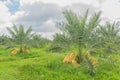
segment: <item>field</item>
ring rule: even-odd
[[[70,10],[66,10],[62,12],[64,16],[66,20],[67,21],[60,22],[57,26],[56,22],[56,27],[61,31],[55,34],[54,33],[53,38],[49,39],[41,36],[40,34],[36,33],[34,33],[31,26],[27,29],[22,25],[16,26],[18,25],[13,24],[13,26],[7,28],[9,35],[4,34],[0,36],[0,80],[120,80],[120,27],[119,22],[105,22],[105,24],[100,24],[101,18],[100,19],[101,12],[95,13],[94,14],[89,16],[88,14],[89,10],[87,10],[83,17],[79,16],[75,13]]]
[[[105,56],[98,57],[99,55],[95,55],[97,58],[98,62],[97,66],[96,67],[97,70],[96,75],[90,76],[92,75],[89,75],[84,65],[76,66],[69,64],[67,64],[63,63],[63,60],[66,54],[70,53],[70,51],[67,51],[63,53],[52,53],[45,51],[45,48],[40,48],[36,49],[36,48],[31,49],[31,52],[29,53],[23,54],[25,53],[18,55],[14,55],[10,53],[10,49],[6,50],[2,47],[0,49],[0,80],[120,80],[120,60],[120,55],[118,54],[108,54],[105,58]]]

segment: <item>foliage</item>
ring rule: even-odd
[[[65,34],[61,34],[57,33],[53,36],[54,38],[51,44],[52,44],[50,47],[49,51],[56,52],[60,52],[64,50],[68,50],[70,47],[70,42],[69,37]]]
[[[96,72],[96,66],[97,62],[96,58],[93,57],[92,58],[90,54],[88,55],[89,54],[85,55],[84,59],[85,57],[85,62],[87,66],[88,73],[91,75],[94,75]]]
[[[49,39],[41,37],[42,36],[38,34],[34,34],[32,37],[30,45],[37,48],[42,47],[46,46],[45,45],[50,43],[51,41]]]
[[[9,39],[6,35],[2,35],[1,37],[0,35],[0,43],[1,45],[5,45]]]
[[[62,34],[61,36],[61,34],[57,34],[57,37],[54,38],[53,43],[57,43],[58,42],[59,45],[61,45],[62,41],[64,44],[64,42],[69,44],[76,45],[78,49],[78,56],[77,54],[76,59],[79,64],[83,62],[81,61],[84,61],[84,56],[85,58],[86,51],[94,47],[94,46],[98,43],[94,41],[96,40],[94,40],[96,36],[93,34],[96,34],[96,30],[99,24],[100,20],[100,12],[98,13],[96,13],[89,18],[87,17],[89,17],[88,13],[88,9],[85,14],[85,15],[81,17],[71,11],[65,10],[63,13],[66,20],[67,21],[62,23],[57,27],[61,30]],[[85,59],[86,63],[89,63],[88,58]],[[57,42],[55,42],[56,39]]]
[[[10,49],[6,50],[5,50],[2,48],[0,48],[0,70],[0,79],[3,80],[35,80],[33,79],[40,80],[76,80],[96,80],[119,80],[120,78],[120,64],[120,55],[118,54],[109,54],[107,58],[103,56],[104,57],[99,57],[95,56],[98,60],[98,66],[96,66],[97,72],[97,74],[93,76],[90,76],[87,71],[88,71],[85,67],[85,65],[81,64],[80,67],[72,66],[74,65],[64,64],[62,61],[66,53],[60,54],[55,54],[49,53],[49,55],[47,51],[47,53],[41,48],[32,48],[30,54],[26,54],[14,55],[9,54]],[[103,53],[106,54],[108,53]],[[103,54],[102,52],[101,54]]]
[[[87,49],[86,50],[90,48],[96,44],[96,42],[93,43],[95,44],[89,44],[94,40],[91,40],[95,37],[91,35],[94,33],[95,35],[95,30],[97,26],[98,26],[100,21],[99,16],[100,18],[100,13],[95,14],[97,13],[95,13],[88,21],[88,11],[86,11],[85,15],[82,17],[80,17],[71,11],[66,10],[66,11],[63,12],[65,17],[67,21],[67,22],[64,23],[64,27],[63,25],[59,26],[59,28],[63,33],[68,35],[69,36],[69,40],[78,46],[78,53],[80,54],[78,54],[80,58],[80,63],[82,60],[82,55],[86,54],[84,52],[83,54],[83,49]]]
[[[29,41],[30,37],[34,36],[33,35],[32,33],[32,29],[30,26],[25,32],[24,27],[25,26],[21,25],[18,27],[15,25],[14,24],[12,28],[8,27],[7,29],[11,36],[11,41],[17,45],[19,46],[20,50],[20,52],[23,52],[23,47],[24,49],[27,45]]]
[[[110,23],[108,22],[104,25],[100,25],[99,30],[98,28],[99,38],[97,38],[101,41],[99,42],[101,47],[103,47],[105,50],[106,51],[109,53],[110,52],[111,53],[115,53],[119,50],[120,42],[120,38],[119,34],[120,30],[118,23],[113,22],[115,23]]]

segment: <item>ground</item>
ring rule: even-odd
[[[76,66],[69,64],[67,64],[63,63],[63,60],[66,54],[70,53],[69,52],[57,53],[45,52],[47,51],[43,48],[34,49],[34,48],[30,50],[30,53],[24,54],[24,53],[19,55],[15,55],[11,54],[9,49],[7,50],[1,47],[0,50],[0,80],[120,80],[120,55],[118,54],[110,54],[106,56],[100,56],[99,58],[97,54],[96,57],[98,60],[98,64],[96,67],[96,74],[92,76],[88,73],[85,66],[84,65]]]

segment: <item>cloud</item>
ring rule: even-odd
[[[63,7],[64,6],[70,5],[74,3],[79,3],[80,2],[87,3],[93,1],[91,0],[86,0],[88,1],[82,0],[20,0],[21,6],[23,6],[27,4],[31,4],[31,5],[37,2],[37,3],[42,2],[46,4],[49,4],[47,3],[51,4],[55,4]]]
[[[31,4],[33,5],[28,4],[21,7],[20,6],[20,10],[25,12],[25,14],[28,14],[24,16],[19,18],[18,21],[36,21],[39,22],[37,21],[41,22],[43,21],[43,22],[49,19],[55,19],[53,20],[57,19],[55,20],[60,19],[61,15],[61,8],[58,6],[54,4],[45,4],[41,2],[39,3],[35,2],[37,3]]]
[[[99,8],[94,6],[91,4],[87,4],[79,3],[75,3],[77,4],[73,4],[70,6],[66,6],[65,9],[66,7],[69,11],[69,9],[73,11],[81,16],[83,16],[88,9],[89,11],[89,15],[90,15],[96,12],[99,12]]]
[[[100,9],[102,12],[105,18],[107,18],[111,20],[113,20],[114,18],[114,20],[118,18],[120,18],[120,2],[119,4],[118,0],[108,0],[104,1],[100,6]]]
[[[59,8],[59,6],[55,4],[48,3],[38,2],[40,3],[36,2],[32,3],[26,3],[26,2],[20,6],[20,10],[13,15],[12,16],[12,22],[18,25],[21,24],[25,25],[25,28],[27,28],[27,27],[32,25],[34,27],[32,27],[34,32],[41,32],[43,33],[44,31],[44,34],[49,34],[46,32],[52,33],[58,31],[55,26],[56,22],[60,22],[63,18],[63,16],[61,12],[63,12],[60,10],[62,10],[60,6]]]
[[[85,4],[89,4],[98,5],[98,0],[39,0],[37,1],[41,1],[45,3],[53,3],[63,7],[64,6],[69,6],[73,4],[80,3]]]
[[[41,32],[57,32],[58,30],[56,28],[56,23],[52,20],[48,20],[44,22],[40,25],[44,27],[40,27],[36,28],[36,30],[34,31]]]
[[[1,34],[6,33],[6,27],[10,26],[11,24],[11,12],[10,14],[9,10],[4,3],[0,1],[0,35],[3,35]]]
[[[0,21],[1,25],[3,23],[9,22],[11,20],[9,18],[11,15],[8,8],[0,1],[0,19],[1,17]]]

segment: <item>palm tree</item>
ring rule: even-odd
[[[32,27],[30,27],[26,30],[25,31],[23,25],[21,25],[18,27],[15,25],[14,24],[12,28],[8,27],[7,29],[9,33],[11,36],[11,41],[18,45],[19,45],[20,51],[21,52],[23,52],[23,48],[24,48],[26,44],[27,46],[27,42],[28,43],[30,38],[33,34],[32,33]]]
[[[0,36],[0,43],[1,45],[5,45],[9,40],[9,38],[5,35],[4,34]]]
[[[51,45],[49,50],[53,52],[60,52],[64,50],[68,50],[71,42],[70,41],[69,37],[65,34],[56,33],[53,37],[54,38],[51,44],[53,45]]]
[[[13,44],[11,44],[10,37],[8,37],[8,36],[3,34],[3,35],[0,36],[0,44],[2,45],[7,49],[13,46]]]
[[[98,12],[100,13],[96,13],[91,16],[88,15],[88,9],[85,14],[85,15],[81,17],[82,16],[79,16],[73,12],[68,10],[65,10],[63,13],[66,20],[65,22],[61,23],[60,24],[58,27],[61,31],[61,32],[65,38],[63,40],[61,39],[62,42],[65,39],[70,39],[66,41],[70,41],[72,45],[78,46],[77,47],[78,51],[78,53],[76,57],[77,62],[80,63],[84,61],[85,62],[89,65],[87,65],[88,68],[88,72],[89,70],[90,74],[94,74],[95,73],[94,69],[94,65],[92,63],[92,59],[90,59],[86,53],[87,52],[88,54],[88,50],[94,47],[98,43],[96,39],[95,41],[95,38],[97,34],[96,30],[99,25],[100,19],[100,14],[102,13]],[[65,35],[67,36],[64,36]]]
[[[46,38],[40,37],[42,36],[38,34],[34,34],[34,37],[33,35],[31,41],[30,45],[37,48],[40,47],[46,46],[44,45],[50,43],[50,40]],[[32,43],[33,42],[35,43]]]
[[[77,47],[78,45],[78,59],[79,63],[82,61],[83,57],[82,55],[84,55],[84,51],[85,49],[87,50],[96,44],[94,41],[94,43],[92,42],[93,44],[91,44],[91,41],[93,41],[94,37],[93,34],[96,34],[96,29],[99,24],[100,20],[100,12],[96,14],[96,13],[92,16],[89,18],[88,13],[88,9],[86,12],[84,16],[82,17],[79,16],[71,11],[65,10],[63,13],[66,19],[66,22],[62,23],[63,24],[58,26],[58,28],[63,32],[61,33],[66,34],[70,37],[69,38],[74,45],[75,43]]]
[[[120,38],[119,31],[120,33],[120,28],[117,22],[116,24],[115,22],[113,23],[108,22],[104,25],[100,25],[99,29],[98,27],[99,36],[100,44],[106,51],[111,52],[117,52],[118,49],[119,51],[118,46],[120,46]]]

